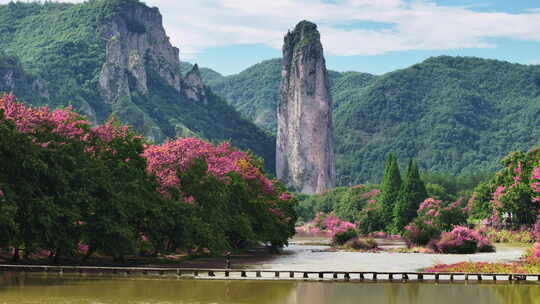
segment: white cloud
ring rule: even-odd
[[[467,7],[445,6],[438,5],[432,0],[416,0],[412,2],[401,0],[342,0],[337,3],[326,3],[320,0],[145,0],[148,5],[157,6],[163,15],[165,27],[173,43],[180,47],[183,59],[193,57],[199,52],[209,47],[242,44],[264,44],[277,49],[281,48],[283,35],[300,20],[307,19],[319,24],[325,51],[335,55],[371,55],[394,51],[413,50],[435,50],[497,47],[488,42],[487,38],[511,38],[532,41],[540,41],[540,9],[532,9],[525,13],[515,14],[500,12],[476,12]],[[334,25],[356,21],[367,21],[393,24],[390,29],[342,29]],[[9,1],[0,0],[1,4]]]

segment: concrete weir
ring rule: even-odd
[[[420,272],[379,272],[319,271],[280,270],[234,269],[211,269],[161,267],[157,268],[145,267],[104,267],[82,266],[59,266],[37,265],[0,265],[0,272],[21,272],[55,274],[59,275],[68,274],[93,275],[151,276],[204,279],[239,279],[262,280],[303,280],[349,282],[376,282],[380,281],[401,282],[485,282],[540,282],[540,274],[502,274],[480,273],[450,273]]]

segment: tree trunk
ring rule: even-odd
[[[19,261],[20,259],[20,255],[19,248],[17,247],[14,248],[14,253],[12,257],[12,262],[16,262],[15,263]]]
[[[60,253],[60,249],[57,249],[55,255],[54,254],[54,259],[53,263],[54,265],[58,265],[59,263]]]

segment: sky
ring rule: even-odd
[[[339,71],[357,71],[380,74],[403,68],[422,61],[429,57],[442,55],[483,57],[525,64],[540,64],[540,0],[141,0],[149,5],[158,7],[163,15],[164,26],[174,45],[180,48],[180,59],[211,68],[225,75],[237,73],[246,68],[263,60],[280,57],[284,34],[303,19],[318,23],[328,68]],[[83,2],[80,0],[71,0],[68,2]],[[0,0],[3,4],[9,0]]]

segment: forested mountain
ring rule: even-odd
[[[158,143],[168,138],[187,136],[196,136],[216,142],[231,140],[234,145],[244,149],[251,149],[266,160],[267,168],[273,171],[275,139],[260,129],[250,121],[241,117],[237,111],[203,84],[198,70],[194,69],[186,77],[182,77],[178,49],[171,45],[162,25],[162,18],[157,8],[151,8],[136,0],[92,0],[79,4],[69,4],[52,2],[34,3],[15,2],[0,6],[0,91],[16,93],[18,99],[37,105],[56,107],[71,105],[94,122],[102,122],[113,115]]]
[[[529,149],[540,143],[540,66],[513,64],[506,62],[476,58],[443,56],[432,58],[408,68],[379,76],[355,72],[331,72],[331,88],[334,101],[334,134],[336,142],[338,182],[343,186],[368,181],[379,182],[383,167],[384,159],[389,152],[395,152],[399,159],[416,158],[421,169],[459,174],[494,170],[499,167],[498,160],[510,151]],[[278,98],[281,67],[280,58],[260,63],[236,75],[216,78],[208,83],[218,95],[223,96],[246,117],[254,118],[255,123],[269,131],[275,131],[275,106]]]
[[[243,116],[251,119],[260,127],[275,135],[276,131],[276,112],[280,89],[282,64],[280,58],[261,62],[235,75],[216,77],[213,70],[207,69],[205,74],[201,69],[202,77],[215,93],[223,97],[240,112]],[[332,94],[335,96],[345,96],[351,94],[350,90],[356,91],[371,81],[375,76],[366,73],[352,72],[341,73],[334,71],[328,71]]]
[[[457,174],[486,170],[493,171],[499,167],[498,160],[510,151],[531,149],[540,143],[540,66],[528,66],[487,59],[451,57],[444,56],[429,59],[406,69],[383,75],[354,97],[343,101],[334,114],[336,145],[339,171],[342,183],[356,182],[368,179],[375,180],[378,172],[382,172],[383,159],[388,152],[395,152],[400,159],[417,158],[420,168]]]

